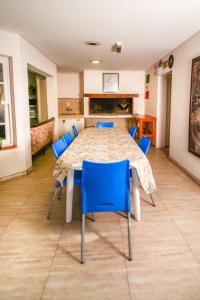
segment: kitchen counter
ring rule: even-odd
[[[66,114],[64,115],[65,114],[57,116],[60,118],[84,118],[84,115],[82,114]]]
[[[116,119],[128,119],[133,118],[133,115],[131,114],[124,115],[116,114],[96,114],[92,115],[85,116],[83,117],[93,119],[102,118],[106,118],[111,119],[109,118]]]

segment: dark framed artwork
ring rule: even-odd
[[[189,126],[189,143],[188,148],[189,152],[190,152],[200,157],[200,56],[192,60],[191,84],[190,103]]]

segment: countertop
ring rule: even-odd
[[[84,118],[84,115],[82,114],[67,114],[63,115],[59,115],[59,118]]]

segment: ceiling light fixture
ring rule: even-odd
[[[86,44],[90,46],[96,46],[100,45],[100,42],[96,41],[87,41]]]
[[[98,60],[91,60],[90,62],[94,64],[98,64],[102,61]]]

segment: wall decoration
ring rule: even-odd
[[[147,74],[146,77],[146,83],[147,85],[150,81],[150,74]]]
[[[147,74],[146,77],[146,87],[145,96],[145,100],[148,100],[149,98],[149,93],[150,95],[149,88],[150,78],[150,74]]]
[[[174,56],[172,55],[170,55],[168,61],[168,65],[170,69],[173,67],[174,60]]]
[[[119,73],[103,73],[103,92],[106,93],[114,93],[119,92]]]
[[[164,69],[168,67],[168,60],[166,60],[162,62],[162,68]]]
[[[162,58],[158,63],[158,68],[162,67]]]
[[[200,157],[200,56],[192,60],[191,84],[190,105],[189,126],[189,141],[188,150],[192,153]]]
[[[145,93],[145,99],[148,100],[150,95],[149,91],[148,89]]]

